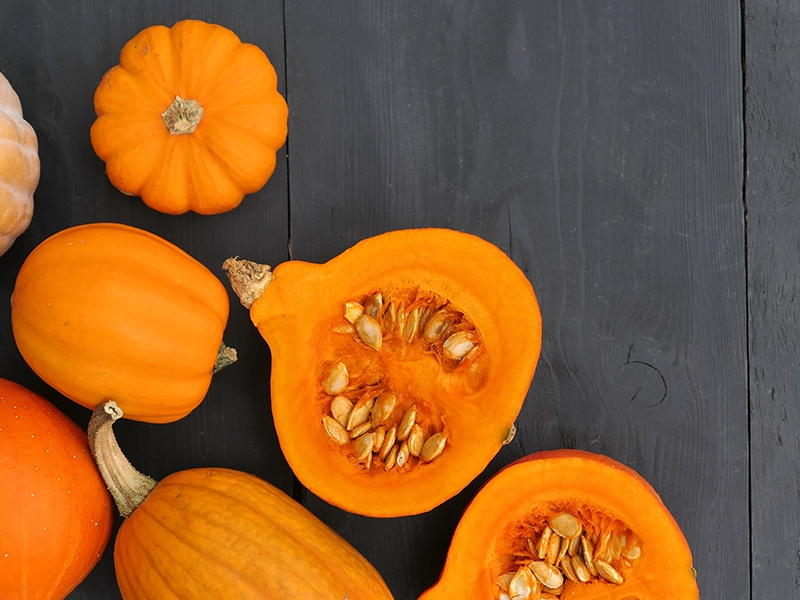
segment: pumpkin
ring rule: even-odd
[[[28,228],[33,214],[33,194],[38,185],[40,174],[40,163],[38,155],[38,141],[34,130],[23,118],[22,107],[18,96],[6,78],[0,72],[0,255],[4,254],[18,237]]]
[[[347,511],[380,518],[416,514],[431,510],[463,489],[489,462],[513,434],[515,421],[530,385],[541,346],[541,317],[534,290],[525,275],[508,256],[492,244],[468,233],[432,228],[388,232],[360,242],[323,265],[292,260],[274,268],[232,258],[224,262],[234,290],[250,310],[251,318],[272,352],[271,403],[278,438],[285,457],[300,481],[320,498]]]
[[[113,520],[111,499],[92,458],[85,432],[44,398],[11,381],[0,378],[0,595],[4,600],[63,599],[82,581],[99,560],[108,542]]]
[[[208,390],[214,370],[235,359],[235,352],[221,343],[230,308],[226,287],[207,268],[173,244],[147,231],[121,224],[95,223],[64,229],[45,240],[30,253],[18,273],[11,303],[12,330],[18,349],[29,366],[47,383],[78,404],[91,408],[108,399],[115,399],[131,419],[159,423],[174,421],[186,415],[202,401]]]
[[[90,133],[93,149],[106,164],[107,176],[113,185],[126,194],[139,196],[151,208],[169,214],[179,214],[191,211],[203,214],[223,213],[239,205],[245,195],[262,189],[276,167],[276,151],[284,144],[287,133],[288,107],[277,89],[277,75],[267,56],[257,46],[243,42],[227,28],[197,20],[183,20],[170,28],[160,25],[146,28],[125,44],[121,51],[118,64],[105,73],[95,93],[94,105],[97,116]]]
[[[483,486],[466,509],[456,528],[440,581],[420,596],[420,600],[483,600],[489,598],[511,600],[597,599],[622,600],[695,600],[699,597],[690,549],[679,527],[653,488],[636,471],[606,456],[577,450],[562,450],[535,453],[506,466]]]
[[[203,468],[186,470],[171,474],[158,483],[135,470],[121,452],[112,430],[113,423],[122,416],[122,410],[112,401],[96,407],[89,425],[89,438],[96,461],[125,519],[117,534],[114,550],[114,561],[118,583],[124,600],[221,599],[258,598],[262,600],[308,599],[391,600],[392,596],[380,575],[370,563],[342,538],[311,513],[280,490],[252,475],[226,468]]]

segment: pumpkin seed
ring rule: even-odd
[[[436,341],[442,337],[450,326],[449,314],[446,310],[442,309],[434,313],[426,320],[423,333],[424,338],[429,342]]]
[[[335,333],[346,334],[350,334],[355,333],[355,329],[352,324],[346,323],[335,325],[332,329]]]
[[[339,421],[327,415],[323,415],[322,422],[326,432],[332,440],[341,445],[347,443],[350,438],[346,429]]]
[[[594,564],[594,554],[595,550],[593,544],[583,535],[581,539],[583,557],[586,567],[592,576],[597,576],[598,573]]]
[[[495,581],[495,585],[497,585],[501,590],[505,591],[509,590],[510,583],[516,573],[512,572],[508,572],[499,576]]]
[[[396,458],[396,463],[398,467],[403,467],[407,462],[409,457],[408,444],[404,441],[399,447]]]
[[[571,539],[579,536],[582,532],[582,527],[578,518],[571,514],[566,512],[562,512],[555,515],[549,519],[550,527],[559,535],[564,538]]]
[[[595,566],[600,576],[607,581],[618,585],[624,582],[622,575],[608,563],[603,560],[597,559],[595,562]]]
[[[382,325],[384,334],[391,332],[394,328],[395,323],[397,316],[397,310],[395,304],[391,301],[387,306],[384,312],[382,321]]]
[[[393,448],[395,447],[396,435],[396,427],[392,426],[387,432],[384,438],[384,440],[379,453],[379,457],[386,462],[388,456]]]
[[[366,313],[356,319],[355,324],[356,332],[361,340],[369,347],[377,351],[382,347],[382,333],[381,328],[376,318]]]
[[[364,313],[365,309],[363,305],[359,303],[355,302],[346,302],[344,305],[344,318],[352,324]]]
[[[545,526],[541,536],[538,543],[536,556],[541,560],[544,560],[547,555],[547,550],[549,546],[550,539],[553,533],[552,529],[548,526]]]
[[[545,560],[551,564],[555,564],[557,560],[560,547],[561,547],[561,538],[558,534],[554,532],[554,535],[551,536],[547,550]]]
[[[355,440],[353,447],[356,460],[361,461],[366,459],[371,456],[374,443],[374,433],[366,433]]]
[[[384,299],[382,293],[376,293],[371,296],[369,300],[365,306],[365,313],[374,318],[377,319],[377,318],[384,303]]]
[[[378,397],[372,410],[371,419],[373,427],[377,427],[378,425],[387,421],[391,416],[397,403],[397,399],[395,395],[389,392],[383,392]]]
[[[392,445],[386,457],[382,459],[384,462],[384,470],[386,471],[390,470],[394,467],[396,463],[396,459],[398,451],[398,447],[396,445]]]
[[[443,345],[443,355],[449,359],[458,361],[462,359],[475,347],[474,336],[468,332],[464,331],[459,331],[449,336]]]
[[[405,412],[397,428],[397,439],[401,441],[405,440],[409,436],[411,429],[416,422],[417,408],[413,403]]]
[[[348,418],[353,407],[353,404],[347,397],[340,395],[333,397],[330,408],[332,416],[344,426],[346,426]]]
[[[571,557],[566,555],[560,562],[560,568],[563,574],[570,580],[574,582],[578,582],[577,576],[573,567]]]
[[[429,437],[425,442],[420,453],[420,459],[424,462],[430,462],[439,456],[443,451],[447,442],[447,438],[444,432],[438,432]]]
[[[410,344],[414,339],[416,335],[419,324],[419,308],[415,308],[408,313],[402,335],[404,341]]]
[[[366,421],[355,427],[349,432],[349,436],[352,440],[372,430],[372,424],[368,421]]]
[[[530,570],[525,567],[520,567],[509,582],[508,589],[509,596],[511,600],[527,600],[534,591],[532,584],[535,585],[535,580]]]
[[[326,393],[334,396],[339,394],[347,388],[349,381],[348,369],[344,363],[338,361],[330,370],[322,382],[322,386]]]
[[[568,552],[569,556],[575,556],[580,550],[581,544],[581,540],[580,536],[573,538],[569,541],[569,545]]]
[[[364,395],[354,406],[349,415],[346,427],[349,432],[363,423],[369,421],[371,410],[374,404],[375,400],[371,395]]]
[[[571,564],[576,577],[578,581],[585,583],[591,580],[592,576],[581,554],[577,554],[571,558]]]
[[[411,428],[410,432],[407,439],[411,456],[419,457],[424,444],[424,433],[422,427],[415,423]]]
[[[385,438],[386,432],[386,427],[383,425],[381,425],[374,430],[375,435],[373,452],[379,453],[381,449]]]
[[[560,587],[563,583],[563,576],[559,570],[554,566],[543,561],[535,561],[531,563],[530,568],[533,573],[536,577],[545,587],[553,589]]]

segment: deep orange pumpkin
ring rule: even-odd
[[[6,600],[62,599],[81,582],[99,560],[109,539],[113,520],[111,500],[93,460],[84,431],[44,398],[8,380],[0,379],[0,597]]]
[[[262,600],[392,600],[392,596],[380,575],[369,562],[342,538],[307,510],[281,491],[260,479],[239,471],[221,468],[190,469],[171,474],[158,483],[135,470],[122,454],[113,435],[112,423],[123,415],[113,402],[96,408],[89,426],[89,437],[98,465],[126,519],[118,531],[113,553],[118,583],[124,600],[216,600],[252,598]]]
[[[696,600],[699,596],[690,550],[680,528],[653,488],[634,470],[608,457],[575,449],[536,453],[512,463],[489,480],[469,504],[455,532],[440,581],[421,596],[419,600],[483,600],[504,598],[518,600],[591,600]],[[560,589],[548,590],[544,582],[561,583]]]
[[[12,324],[15,341],[24,359],[43,380],[80,405],[91,408],[108,399],[115,399],[131,419],[160,423],[174,421],[188,414],[205,398],[218,359],[230,350],[221,344],[230,306],[224,285],[203,265],[176,246],[149,232],[121,224],[97,223],[64,229],[42,242],[27,258],[18,274],[12,298]]]
[[[105,74],[96,91],[94,101],[97,118],[91,129],[91,141],[96,153],[106,164],[106,172],[112,184],[125,193],[140,196],[147,205],[161,212],[176,214],[192,211],[204,214],[220,213],[237,207],[245,195],[263,187],[276,167],[276,151],[286,142],[288,107],[277,89],[277,75],[267,56],[255,45],[244,43],[228,28],[196,20],[183,20],[169,28],[159,25],[146,28],[125,44],[120,54],[120,63]]]
[[[445,229],[419,229],[390,232],[362,241],[323,265],[291,260],[274,269],[232,259],[225,264],[233,285],[272,352],[271,405],[281,448],[300,481],[325,501],[352,512],[381,517],[408,515],[428,511],[459,492],[484,468],[514,432],[514,422],[525,399],[539,355],[541,340],[541,316],[531,282],[510,258],[494,245],[474,235]]]

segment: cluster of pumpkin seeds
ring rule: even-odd
[[[608,524],[598,533],[589,533],[595,527],[588,527],[576,516],[568,512],[559,512],[546,519],[544,526],[534,535],[524,538],[524,548],[514,554],[514,567],[496,579],[497,590],[495,600],[553,600],[559,597],[568,585],[588,584],[600,580],[619,585],[625,581],[621,572],[637,563],[642,551],[639,539],[629,531],[620,526],[618,521]]]
[[[384,371],[362,365],[356,369],[348,369],[348,361],[344,359],[331,366],[323,376],[321,384],[328,408],[322,419],[323,429],[336,444],[347,447],[351,456],[368,470],[374,468],[393,469],[432,461],[444,452],[448,439],[440,415],[431,414],[432,408],[407,395],[401,396],[388,389]],[[416,343],[426,354],[435,356],[445,370],[449,372],[475,356],[480,346],[480,335],[460,311],[453,309],[447,301],[433,294],[405,293],[403,299],[394,300],[383,293],[375,292],[357,301],[347,302],[343,305],[342,321],[335,326],[335,333],[348,334],[372,351],[402,360]]]

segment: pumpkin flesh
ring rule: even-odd
[[[689,547],[676,522],[651,486],[633,470],[607,457],[577,450],[564,450],[536,453],[512,463],[489,480],[468,506],[455,532],[440,581],[421,596],[419,600],[443,600],[458,597],[467,600],[510,598],[525,600],[556,597],[555,592],[546,590],[542,580],[529,581],[527,586],[520,577],[508,588],[513,576],[533,563],[554,562],[561,571],[562,586],[558,593],[562,599],[658,600],[679,599],[694,600],[699,597]],[[587,565],[584,548],[577,549],[578,562],[569,551],[553,561],[538,554],[541,537],[555,516],[564,513],[576,516],[582,525],[582,536],[590,543],[590,555],[595,562],[602,560],[611,565],[622,581],[611,582],[595,571],[587,580],[572,580],[564,563]]]
[[[111,499],[92,459],[85,433],[64,414],[42,397],[10,381],[0,379],[0,562],[0,597],[6,600],[65,598],[85,577],[99,560],[109,539],[113,520]]]
[[[40,174],[40,163],[38,155],[38,142],[35,132],[29,123],[24,120],[19,98],[7,79],[0,72],[0,255],[4,254],[20,234],[26,230],[30,223],[33,213],[33,194],[38,185]]]
[[[209,388],[229,310],[227,293],[221,282],[200,263],[169,242],[146,231],[123,225],[98,223],[65,229],[44,241],[27,258],[18,275],[12,299],[12,326],[17,347],[31,368],[50,385],[79,404],[91,408],[108,399],[115,399],[132,419],[168,423],[186,415],[200,403]]]
[[[279,265],[262,296],[251,305],[251,317],[272,351],[271,399],[277,434],[287,460],[303,484],[326,501],[352,512],[374,516],[395,516],[425,512],[459,492],[485,467],[508,437],[529,386],[538,357],[541,338],[540,312],[530,283],[512,261],[496,247],[472,235],[446,230],[427,229],[393,232],[365,240],[322,266],[295,260]],[[369,347],[343,314],[345,305],[367,305],[379,295],[384,305],[375,313],[382,329],[380,348]],[[434,458],[427,461],[424,446],[406,452],[401,465],[403,417],[413,407],[422,440],[445,439]],[[332,402],[342,395],[354,406],[350,414],[369,403],[368,430],[360,430],[353,419],[341,419],[346,433],[339,441],[330,434],[333,427]],[[474,351],[456,360],[447,359],[443,345],[456,332],[471,336]],[[424,334],[436,313],[452,320],[447,334],[429,341]],[[340,363],[348,372],[346,389],[340,391],[325,382]],[[390,416],[375,415],[387,393],[395,397]],[[406,338],[413,311],[422,308],[427,314]],[[385,448],[393,428],[397,441],[394,457]]]

